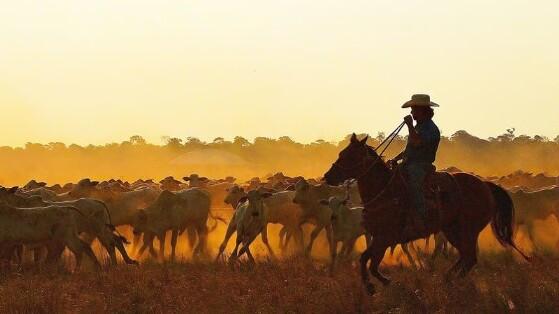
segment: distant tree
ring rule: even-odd
[[[515,143],[522,144],[526,144],[531,142],[531,137],[526,135],[520,135],[515,138],[514,138],[513,142]]]
[[[555,143],[559,143],[559,135],[555,137],[554,141]]]
[[[129,142],[133,145],[144,145],[146,144],[146,140],[141,136],[139,135],[135,135],[130,137]]]
[[[80,151],[84,149],[82,146],[76,144],[72,144],[67,147],[71,150],[78,151]]]
[[[497,137],[497,140],[500,142],[510,142],[515,139],[515,134],[514,134],[516,130],[515,128],[510,128],[505,130],[507,131],[503,134]]]
[[[225,139],[222,137],[216,137],[213,141],[214,144],[221,144],[225,142]]]
[[[547,137],[538,135],[535,135],[534,137],[534,141],[539,142],[545,142],[549,140]]]
[[[174,137],[172,137],[167,140],[166,146],[173,149],[178,149],[182,147],[182,139]]]
[[[247,146],[251,145],[251,144],[248,140],[243,137],[239,136],[236,136],[234,139],[233,144],[240,147]]]
[[[278,138],[278,142],[287,143],[294,143],[294,141],[288,136],[280,136],[282,137]]]
[[[205,142],[204,142],[199,139],[195,137],[187,137],[185,144],[194,145],[205,145]]]
[[[53,151],[64,151],[66,149],[66,145],[64,143],[60,142],[50,142],[48,145],[48,149],[52,150]]]
[[[27,142],[25,145],[25,149],[29,151],[36,152],[45,151],[47,147],[47,146],[44,145],[39,143],[35,143]]]

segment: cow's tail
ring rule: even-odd
[[[105,202],[98,200],[94,200],[103,206],[106,212],[108,217],[109,223],[107,224],[106,225],[113,234],[115,240],[119,241],[124,244],[130,244],[129,240],[119,232],[118,231],[112,221],[111,215],[109,210],[108,207]]]
[[[221,223],[227,224],[227,221],[223,218],[219,216],[214,216],[210,210],[209,215],[209,216],[214,222],[213,227],[212,225],[209,229],[209,232],[212,232],[216,230],[218,225],[218,222],[223,222]]]
[[[79,209],[73,206],[64,206],[64,208],[77,212],[78,214],[84,217],[86,217],[86,215],[82,213]]]
[[[116,229],[116,228],[112,222],[111,215],[107,205],[102,201],[94,199],[92,199],[96,202],[102,205],[106,212],[108,217],[109,223],[107,226],[111,231],[115,231]]]
[[[491,191],[496,203],[496,208],[494,216],[491,222],[492,231],[501,245],[511,247],[527,260],[530,258],[520,250],[514,242],[513,238],[514,234],[514,224],[515,210],[513,202],[510,196],[503,188],[492,182],[486,182]]]

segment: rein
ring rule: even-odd
[[[378,162],[382,160],[382,156],[387,149],[392,143],[402,129],[406,123],[403,122],[393,131],[376,147],[371,149],[376,153],[386,142],[387,144],[381,152],[381,153],[377,155],[375,159],[362,173],[362,174],[355,178],[357,180],[365,176]],[[343,171],[347,172],[348,171],[354,170],[363,166],[366,161],[371,158],[364,158],[361,162],[353,166],[349,167],[343,167],[339,165],[337,161],[332,164],[334,167],[338,168]],[[369,151],[367,148],[366,153],[366,157],[372,157]]]
[[[406,123],[404,122],[403,122],[393,131],[375,148],[374,149],[375,152],[383,145],[389,140],[388,144],[387,145],[379,155],[379,156],[383,156],[382,155],[391,144],[392,142],[397,136]]]

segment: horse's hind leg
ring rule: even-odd
[[[477,263],[477,254],[478,248],[477,244],[478,238],[478,234],[472,234],[467,236],[463,244],[462,250],[460,252],[461,258],[463,262],[459,274],[461,277],[466,276],[469,272]]]
[[[459,227],[455,224],[448,229],[444,231],[444,233],[449,242],[459,251],[459,258],[455,264],[448,270],[446,276],[447,280],[459,269],[463,268],[464,262],[464,258],[465,254],[463,245],[460,241],[460,234],[455,230]]]

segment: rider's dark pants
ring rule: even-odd
[[[416,162],[408,162],[405,164],[405,168],[408,174],[409,180],[409,196],[412,203],[422,218],[425,218],[426,214],[426,206],[423,191],[424,181],[427,174],[427,170],[431,165],[430,163]]]

